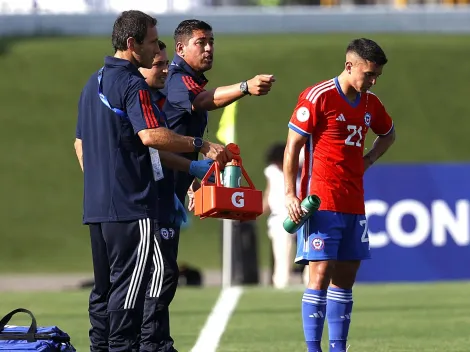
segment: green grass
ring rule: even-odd
[[[447,283],[442,284],[370,285],[358,285],[353,292],[355,301],[349,340],[351,347],[350,351],[373,352],[439,352],[444,351],[461,352],[468,351],[468,327],[470,323],[470,307],[468,303],[468,294],[470,283]],[[302,290],[276,291],[265,288],[250,288],[245,290],[220,342],[218,352],[226,352],[305,351],[300,314],[300,305]],[[30,308],[37,317],[39,325],[57,325],[71,335],[74,346],[80,351],[85,351],[88,347],[87,292],[46,293],[1,293],[2,315],[18,307]],[[203,325],[218,295],[218,290],[210,288],[198,289],[185,289],[178,291],[171,309],[172,334],[176,342],[175,346],[182,352],[189,351],[194,344]],[[26,325],[28,320],[19,318],[11,322],[20,325]],[[327,329],[325,325],[324,337],[327,338]],[[324,351],[328,348],[324,343]]]
[[[81,225],[81,176],[72,145],[74,137],[77,101],[81,89],[91,73],[102,65],[104,55],[111,53],[110,38],[91,38],[57,37],[0,40],[0,62],[3,77],[0,81],[1,111],[0,147],[2,151],[0,218],[0,272],[89,271],[91,267],[87,229]],[[374,90],[386,105],[396,124],[397,142],[382,161],[389,162],[426,162],[463,161],[468,159],[467,136],[468,128],[467,79],[470,75],[470,66],[464,64],[468,59],[469,36],[429,35],[373,35],[387,52],[390,61]],[[355,35],[323,35],[217,36],[216,52],[214,69],[208,73],[210,87],[241,81],[260,73],[274,73],[277,81],[270,95],[263,97],[246,97],[240,104],[237,126],[237,138],[247,170],[258,188],[264,189],[263,162],[264,152],[272,142],[285,140],[287,129],[286,125],[300,92],[316,81],[332,77],[342,70],[345,44]],[[220,267],[220,221],[193,219],[193,226],[182,234],[180,259],[205,268]],[[258,225],[260,264],[266,265],[269,251],[266,233],[265,218],[261,217]],[[214,139],[221,111],[210,113],[209,138]],[[162,38],[170,44],[169,38]]]

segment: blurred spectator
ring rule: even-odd
[[[268,220],[268,235],[272,244],[272,250],[274,262],[272,281],[275,288],[280,289],[285,288],[288,284],[292,266],[293,259],[292,246],[294,236],[284,230],[283,226],[283,222],[288,215],[284,203],[284,178],[282,168],[285,144],[281,143],[276,143],[269,148],[266,155],[266,168],[263,170],[267,181],[267,185],[264,193],[263,206],[263,212],[270,213]]]

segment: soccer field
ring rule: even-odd
[[[0,240],[7,245],[0,246],[0,272],[91,272],[88,230],[81,225],[82,177],[73,149],[78,96],[89,75],[103,64],[103,56],[112,54],[110,38],[78,37],[58,37],[54,38],[0,38],[0,64],[3,68],[0,83],[2,131],[0,146],[3,151],[0,178]],[[397,141],[381,162],[439,162],[468,160],[468,78],[470,74],[470,65],[464,65],[468,60],[470,35],[389,35],[381,34],[371,36],[384,47],[390,60],[374,90],[386,105],[395,122],[397,133]],[[247,97],[240,101],[237,119],[237,141],[241,148],[244,165],[257,188],[264,189],[264,154],[270,143],[285,140],[288,120],[300,92],[318,80],[332,77],[340,72],[344,63],[344,49],[349,40],[362,34],[347,34],[285,35],[264,35],[216,36],[215,68],[208,73],[210,87],[241,81],[259,73],[275,73],[277,81],[270,95],[263,97]],[[192,217],[192,226],[182,232],[179,259],[201,268],[221,268],[220,252],[221,226],[220,221],[209,219],[201,221]],[[260,265],[266,266],[269,259],[269,245],[266,233],[266,218],[261,216],[257,223]],[[210,114],[208,137],[213,140],[222,110]],[[171,46],[171,38],[162,38]]]
[[[470,323],[470,307],[468,303],[469,282],[431,284],[357,285],[354,291],[355,301],[350,334],[350,352],[417,352],[462,352],[469,351],[468,327]],[[244,288],[241,296],[220,340],[217,352],[228,352],[305,351],[300,313],[300,305],[303,289],[299,287],[284,291],[277,291],[267,288]],[[56,293],[0,293],[2,315],[18,307],[30,308],[36,315],[39,325],[57,325],[70,334],[77,351],[84,351],[88,349],[87,291]],[[175,339],[177,349],[181,352],[190,351],[195,344],[220,293],[217,288],[191,289],[183,288],[178,291],[171,309],[172,319],[172,334]],[[215,342],[217,335],[215,331],[210,332],[209,344]],[[27,319],[17,318],[12,323],[27,324]],[[214,352],[210,347],[203,352]],[[229,301],[221,307],[229,307]],[[326,327],[323,335],[327,337]]]

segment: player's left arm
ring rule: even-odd
[[[383,156],[395,141],[395,131],[396,130],[392,129],[389,134],[383,136],[379,135],[375,140],[371,149],[364,157],[364,172],[372,165],[382,156]]]
[[[372,130],[377,136],[370,151],[363,157],[364,161],[364,172],[381,157],[384,155],[394,142],[396,137],[395,129],[393,121],[380,101],[374,94],[370,97],[374,100],[376,107],[374,114],[371,118],[370,126]]]

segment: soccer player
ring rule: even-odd
[[[149,147],[175,152],[189,152],[200,151],[207,157],[223,164],[229,160],[230,156],[223,146],[204,141],[196,145],[194,138],[179,135],[161,125],[159,113],[152,103],[148,86],[137,68],[142,67],[151,68],[155,55],[159,53],[156,19],[138,11],[126,11],[121,14],[114,23],[112,38],[115,55],[106,57],[104,67],[92,75],[82,91],[79,102],[75,146],[84,174],[84,206],[83,223],[89,225],[95,283],[90,295],[89,306],[91,351],[139,351],[139,345],[145,293],[150,277],[150,263],[161,234],[157,220],[159,212],[157,201],[159,195],[154,170],[158,162],[150,156]],[[147,351],[146,346],[140,346],[141,351]]]
[[[268,94],[275,79],[273,75],[258,75],[249,80],[226,86],[218,87],[214,89],[206,90],[205,87],[208,81],[204,74],[212,68],[214,57],[214,37],[211,26],[207,23],[199,20],[183,20],[175,30],[174,35],[176,53],[170,65],[168,78],[163,93],[167,96],[163,109],[166,114],[170,127],[174,131],[182,135],[202,138],[207,126],[208,111],[215,110],[224,107],[241,98],[248,95],[262,96]],[[176,176],[176,194],[183,204],[188,190],[194,178],[186,173],[179,172]],[[197,160],[198,154],[193,152],[184,154],[185,157],[191,160]],[[191,186],[190,192],[194,191],[198,184]],[[193,203],[190,198],[190,210],[192,210]]]
[[[363,178],[364,172],[386,152],[395,140],[394,124],[379,98],[369,90],[377,81],[387,61],[384,51],[374,41],[362,38],[353,40],[347,47],[344,71],[338,77],[313,85],[301,93],[290,121],[283,169],[285,177],[285,201],[290,218],[298,224],[303,213],[299,203],[308,195],[317,194],[321,200],[321,209],[311,217],[298,232],[296,262],[309,264],[309,282],[302,299],[302,316],[305,339],[309,352],[319,352],[325,317],[329,324],[329,352],[345,352],[353,304],[352,289],[361,260],[370,259],[370,252],[364,201]],[[296,177],[300,150],[305,144],[305,159],[301,179],[300,200],[296,195]],[[365,137],[370,128],[377,136],[371,150],[363,157]]]

